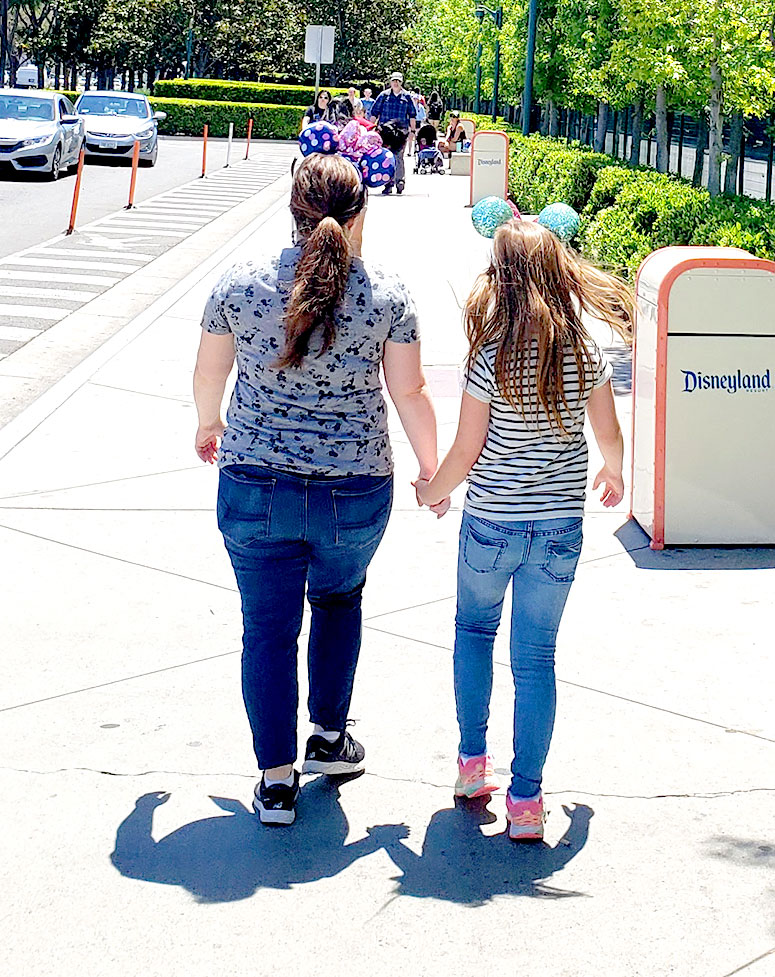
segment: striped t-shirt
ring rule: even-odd
[[[564,368],[564,389],[567,402],[573,409],[572,417],[564,410],[564,418],[567,434],[561,435],[539,406],[537,418],[526,403],[527,417],[511,406],[498,389],[494,369],[497,346],[493,344],[483,347],[466,378],[465,391],[478,400],[490,404],[490,419],[485,445],[468,478],[469,485],[464,508],[472,515],[497,521],[525,521],[583,516],[588,456],[584,428],[584,415],[591,390],[604,385],[612,376],[612,368],[601,350],[590,340],[591,365],[590,374],[583,397],[579,396],[578,372],[572,351],[566,357]],[[528,375],[535,372],[537,353],[533,346]]]

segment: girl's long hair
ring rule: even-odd
[[[296,171],[291,192],[290,207],[302,249],[284,316],[285,332],[285,347],[277,365],[281,367],[299,367],[307,354],[313,333],[322,329],[322,341],[319,356],[330,348],[335,338],[334,314],[343,299],[347,283],[352,253],[344,225],[362,211],[366,201],[366,191],[354,166],[341,156],[314,153],[305,159]]]
[[[540,409],[562,437],[568,433],[568,423],[576,415],[586,389],[594,381],[590,337],[582,321],[582,312],[603,320],[631,344],[634,301],[632,290],[624,281],[602,271],[565,246],[553,233],[535,222],[513,220],[501,226],[495,234],[492,260],[487,270],[478,277],[464,309],[464,325],[469,344],[468,366],[471,370],[483,346],[496,344],[495,377],[500,394],[527,419],[537,419]],[[569,403],[565,394],[564,371],[567,354],[574,356],[579,382],[579,402]],[[535,376],[530,366],[533,353],[536,357]]]

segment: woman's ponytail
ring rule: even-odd
[[[322,329],[319,356],[331,347],[335,338],[335,312],[343,300],[347,284],[352,253],[344,225],[359,214],[365,203],[365,194],[358,175],[350,162],[340,157],[312,154],[296,171],[291,197],[291,208],[302,244],[302,248],[285,314],[285,347],[277,365],[281,367],[300,367],[309,350],[313,333]]]

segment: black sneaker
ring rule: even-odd
[[[396,185],[396,191],[399,196],[403,193],[405,184],[404,181],[398,181]]]
[[[393,190],[393,186],[391,184],[387,184],[389,185],[385,186],[382,192],[382,195],[388,195],[392,194]]]
[[[360,772],[364,769],[365,749],[345,730],[334,742],[330,742],[320,735],[313,735],[308,738],[302,772],[305,773],[316,773],[339,776]]]
[[[299,771],[293,770],[293,785],[278,784],[266,785],[263,777],[255,789],[253,807],[263,824],[293,824],[296,814],[295,808],[300,793],[299,782]]]

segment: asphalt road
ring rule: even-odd
[[[75,180],[73,175],[63,174],[56,183],[46,182],[43,177],[29,174],[1,174],[0,179],[0,257],[40,244],[62,232],[68,224]],[[139,168],[135,198],[136,204],[186,183],[200,175],[202,166],[202,140],[188,137],[161,137],[158,161],[154,168]],[[84,168],[78,211],[77,224],[81,225],[115,212],[125,206],[128,196],[131,168],[126,161],[88,162]],[[226,161],[227,143],[225,139],[208,140],[207,155],[207,171],[223,167]],[[246,142],[234,140],[231,161],[236,161],[244,157]],[[252,146],[259,147],[262,143],[254,142]]]

